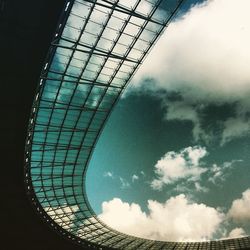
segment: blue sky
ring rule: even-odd
[[[197,240],[243,236],[250,233],[250,217],[248,212],[250,207],[250,189],[249,144],[250,124],[249,109],[250,79],[249,74],[250,52],[248,46],[250,41],[249,30],[249,16],[246,10],[250,7],[248,0],[242,0],[240,5],[234,0],[215,0],[189,9],[195,1],[187,1],[183,8],[180,16],[171,24],[134,78],[113,112],[96,146],[87,174],[87,192],[92,207],[106,223],[124,232],[144,237],[165,240]],[[235,12],[239,16],[235,19]]]

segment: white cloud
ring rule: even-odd
[[[200,137],[205,137],[205,136],[201,128],[200,121],[197,111],[192,105],[187,103],[182,100],[182,101],[174,101],[169,102],[166,98],[163,102],[163,105],[167,107],[167,112],[164,117],[166,120],[170,121],[174,120],[187,121],[191,121],[193,124],[193,136],[196,141],[198,141]]]
[[[176,183],[172,189],[171,187],[169,194],[178,194],[182,193],[186,195],[189,199],[193,200],[197,199],[196,198],[197,193],[206,193],[210,191],[209,188],[205,187],[206,186],[201,185],[201,182],[197,181],[193,183],[189,182],[184,180],[185,181],[179,182],[181,183]]]
[[[159,160],[155,166],[155,171],[157,178],[152,181],[151,185],[153,189],[159,190],[165,185],[174,183],[179,180],[184,178],[190,181],[195,181],[199,179],[201,174],[208,170],[199,166],[200,161],[207,153],[206,149],[202,147],[198,146],[193,147],[188,147],[184,149],[177,153],[178,152],[171,151],[167,153]]]
[[[115,198],[112,200],[107,202],[103,202],[102,207],[102,212],[98,217],[110,226],[122,232],[136,236],[159,240],[171,240],[175,241],[198,240],[210,239],[219,227],[220,223],[223,221],[224,215],[212,207],[207,206],[203,204],[194,203],[187,199],[185,195],[181,194],[171,198],[164,203],[160,203],[156,201],[149,200],[148,203],[149,215],[142,211],[140,206],[134,203],[130,204],[122,201],[121,199]]]
[[[113,173],[109,171],[105,172],[104,172],[103,176],[107,178],[110,178],[119,183],[120,183],[120,188],[122,189],[126,189],[130,188],[131,185],[130,184],[126,179],[120,176],[118,176]],[[139,179],[140,178],[136,175],[133,175],[132,178],[132,182],[133,182]]]
[[[140,171],[141,174],[144,178],[145,176],[145,175],[144,171]]]
[[[232,204],[231,208],[230,208],[228,213],[228,217],[233,219],[236,222],[244,222],[242,223],[250,222],[250,189],[248,189],[242,193],[242,197],[233,201]]]
[[[143,65],[135,77],[138,81],[146,76],[156,78],[158,83],[168,90],[180,90],[185,88],[188,96],[193,97],[192,90],[198,90],[201,95],[196,98],[213,98],[217,100],[249,95],[250,90],[248,65],[250,64],[250,53],[249,49],[250,37],[249,31],[250,27],[250,19],[248,11],[250,4],[249,0],[241,0],[241,4],[234,0],[220,0],[214,1],[210,0],[203,4],[194,7],[181,19],[171,24],[165,33],[155,46],[150,55],[145,61]],[[235,17],[236,9],[239,14]]]
[[[229,234],[228,238],[237,238],[246,236],[246,234],[243,228],[241,228],[237,227],[233,229]]]
[[[114,177],[113,173],[109,171],[106,172],[102,175],[105,177],[109,177],[113,179]]]
[[[222,136],[222,140],[221,143],[222,145],[236,137],[241,137],[248,134],[250,130],[250,121],[240,116],[241,117],[233,118],[229,118],[224,124],[224,128]]]
[[[119,177],[120,183],[121,183],[121,187],[122,189],[126,189],[130,187],[130,183],[125,179],[121,177]]]
[[[233,160],[229,162],[224,162],[220,164],[215,163],[210,165],[201,160],[208,154],[208,153],[205,147],[197,146],[190,147],[192,146],[180,150],[179,152],[169,151],[155,164],[154,169],[156,176],[151,183],[151,187],[156,190],[161,190],[164,185],[175,184],[174,190],[178,192],[183,192],[185,193],[193,191],[202,192],[207,192],[210,190],[202,185],[200,181],[202,175],[205,174],[206,176],[206,181],[218,185],[225,181],[227,177],[231,174],[231,170],[237,166],[236,162],[237,163],[242,162],[242,160]]]
[[[172,23],[168,28],[149,55],[133,80],[133,85],[141,86],[145,79],[153,79],[155,86],[149,90],[154,90],[165,89],[169,93],[179,93],[181,98],[177,101],[171,101],[164,97],[163,104],[167,106],[167,113],[165,118],[168,120],[190,120],[194,125],[193,134],[195,139],[206,139],[206,133],[201,129],[200,113],[203,109],[204,105],[211,104],[221,105],[227,103],[235,103],[236,107],[236,113],[233,120],[229,119],[222,122],[221,126],[224,131],[222,137],[222,144],[243,134],[249,133],[250,129],[250,121],[247,115],[247,111],[250,107],[249,97],[250,91],[250,76],[249,72],[250,58],[250,52],[249,48],[250,40],[250,16],[248,11],[250,7],[250,0],[244,0],[239,1],[231,0],[209,0],[202,4],[194,7],[180,19]],[[147,88],[145,84],[142,88]],[[162,94],[159,98],[163,98]]]
[[[223,177],[223,171],[221,167],[216,164],[213,164],[212,169],[211,167],[210,171],[212,175],[212,176],[209,177],[208,180],[209,181],[215,184],[217,180],[221,180],[225,179]]]
[[[188,188],[188,185],[185,183],[187,182],[183,182],[179,184],[176,184],[173,189],[173,191],[177,191],[175,192],[180,193],[189,194],[189,196],[193,194],[191,194],[192,190],[189,186]]]
[[[134,182],[139,179],[139,176],[138,176],[134,174],[132,177],[132,182]]]
[[[201,186],[199,182],[195,182],[195,190],[198,192],[205,192],[205,193],[209,191],[209,189],[203,186]]]
[[[226,177],[229,175],[230,171],[234,166],[235,168],[235,163],[241,162],[243,160],[233,160],[229,162],[224,162],[224,163],[220,165],[216,164],[213,164],[211,168],[210,167],[208,172],[210,176],[208,179],[208,181],[213,182],[211,183],[216,184],[225,181]]]

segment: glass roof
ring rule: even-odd
[[[213,249],[220,243],[187,243],[161,242],[142,239],[120,233],[112,229],[97,219],[88,202],[85,190],[85,179],[86,169],[97,140],[112,109],[124,89],[139,66],[175,13],[182,1],[176,0],[96,0],[67,1],[49,50],[40,78],[31,113],[26,143],[25,168],[25,176],[28,194],[38,213],[57,231],[80,244],[89,245],[93,248],[107,247],[111,248],[144,249]],[[229,246],[250,245],[249,238],[244,238],[240,240],[228,241],[219,244],[225,249]]]

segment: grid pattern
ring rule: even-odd
[[[179,7],[183,0],[74,0],[66,2],[42,72],[33,104],[28,130],[25,154],[25,179],[27,191],[31,200],[37,211],[51,227],[66,237],[86,247],[103,249],[107,248],[120,249],[219,249],[235,249],[250,247],[250,241],[248,237],[233,240],[197,243],[162,242],[143,239],[123,234],[110,228],[98,219],[88,203],[85,187],[85,179],[88,163],[100,133],[113,107],[126,86]]]

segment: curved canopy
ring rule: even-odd
[[[222,241],[187,243],[153,241],[126,235],[110,228],[99,220],[89,205],[85,188],[85,179],[88,163],[98,138],[111,111],[125,87],[177,10],[183,0],[72,0],[66,2],[49,50],[40,78],[32,109],[29,123],[25,154],[25,177],[27,192],[38,213],[48,224],[62,235],[86,247],[94,248],[135,249],[234,249],[250,247],[250,237]]]

